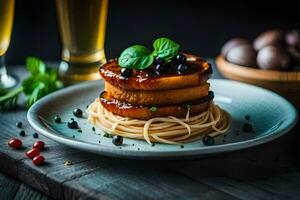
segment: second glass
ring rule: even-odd
[[[56,7],[57,11],[62,43],[62,61],[59,68],[59,72],[62,79],[65,83],[72,83],[85,80],[94,80],[99,79],[98,71],[98,67],[106,61],[104,50],[105,33],[108,7],[108,0],[56,0]]]

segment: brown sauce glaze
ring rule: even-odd
[[[174,105],[160,106],[156,107],[156,111],[154,112],[150,110],[151,106],[146,106],[134,105],[119,101],[108,96],[106,92],[102,92],[99,97],[100,101],[104,108],[113,113],[120,116],[133,118],[136,119],[148,120],[154,117],[163,117],[172,116],[182,118],[186,116],[188,109],[190,109],[190,117],[201,113],[207,110],[211,101],[213,100],[214,96],[213,92],[209,91],[209,95],[200,99],[188,102],[178,105]]]
[[[178,65],[172,62],[167,64],[168,69],[167,73],[157,75],[154,66],[151,66],[144,70],[133,70],[133,74],[127,78],[121,76],[121,68],[116,60],[110,60],[99,69],[100,74],[104,80],[116,86],[124,89],[133,90],[163,90],[168,89],[183,88],[200,84],[206,82],[212,73],[212,69],[209,63],[203,59],[199,57],[187,54],[185,54],[187,57],[187,61],[185,65],[187,65],[187,69],[184,74],[180,74],[177,69]]]

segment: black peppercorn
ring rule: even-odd
[[[20,121],[16,123],[16,127],[21,128],[22,126],[22,122]]]
[[[61,123],[61,119],[57,114],[54,118],[54,121],[57,123]]]
[[[214,145],[215,141],[213,137],[209,136],[204,136],[202,139],[203,144],[207,146],[209,146]]]
[[[71,129],[77,129],[78,128],[78,124],[75,120],[74,122],[74,118],[72,121],[72,118],[69,122],[68,120],[67,126]]]
[[[83,113],[81,109],[77,108],[76,107],[73,111],[73,115],[77,117],[82,117]]]
[[[22,129],[19,133],[19,135],[23,137],[24,135],[25,137],[25,131],[23,130]]]
[[[253,128],[251,124],[247,123],[244,123],[246,124],[243,124],[242,129],[244,132],[249,133],[253,131]]]
[[[33,137],[36,138],[38,138],[38,133],[34,132],[36,133],[33,133]]]
[[[112,143],[117,146],[118,146],[123,144],[123,137],[118,135],[114,136],[113,135]]]

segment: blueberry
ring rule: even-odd
[[[253,128],[251,124],[247,123],[244,123],[246,124],[243,124],[242,129],[244,132],[249,133],[253,131]]]
[[[73,111],[73,115],[77,117],[82,117],[83,113],[81,109],[77,108],[76,107]]]
[[[133,73],[133,70],[128,68],[121,68],[121,76],[125,77],[126,78],[130,77]]]
[[[183,74],[187,72],[188,71],[188,67],[187,66],[183,64],[179,64],[177,68],[178,74]]]
[[[187,59],[186,56],[185,56],[182,54],[178,54],[176,57],[176,61],[175,59],[176,63],[181,64],[185,64]]]
[[[22,126],[22,122],[20,121],[16,123],[16,127],[21,128]]]
[[[54,121],[57,123],[61,123],[61,119],[57,114],[54,118]]]
[[[38,133],[35,132],[33,135],[34,138],[38,138]]]
[[[209,136],[204,136],[202,140],[203,144],[207,146],[209,146],[214,145],[215,141],[213,137]]]
[[[155,68],[156,75],[157,74],[159,75],[166,74],[168,71],[167,67],[161,64],[157,64]]]
[[[117,136],[113,136],[112,142],[114,145],[118,146],[123,144],[123,137],[118,135]]]
[[[77,129],[78,128],[78,124],[75,120],[74,122],[74,118],[72,121],[72,118],[69,122],[68,120],[67,126],[71,129]]]
[[[22,129],[19,133],[19,135],[23,137],[24,135],[25,137],[25,131],[23,130]]]
[[[156,65],[159,64],[161,65],[165,65],[165,61],[161,58],[160,57],[156,57],[155,59],[155,63]]]

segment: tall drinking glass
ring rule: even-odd
[[[104,46],[106,23],[107,18],[108,0],[56,0],[56,7],[59,25],[62,44],[62,61],[59,68],[60,76],[65,83],[73,83],[78,81],[99,79],[98,71],[98,67],[106,61],[104,50]]]
[[[15,0],[0,0],[0,88],[8,88],[12,87],[16,85],[16,80],[11,76],[7,74],[7,71],[5,65],[5,54],[9,46],[10,41],[11,37],[12,27],[13,26],[14,10]]]

